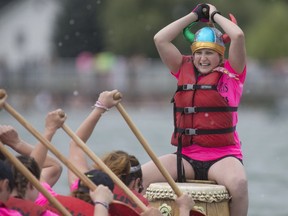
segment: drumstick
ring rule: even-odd
[[[3,143],[0,140],[0,151],[4,154],[6,158],[8,158],[15,167],[30,181],[37,190],[43,194],[56,209],[64,215],[71,216],[71,215],[67,209],[53,196],[44,188],[36,177],[20,162],[18,158],[17,158],[5,148]]]
[[[102,170],[107,173],[114,182],[115,183],[135,202],[143,211],[146,211],[148,209],[146,205],[126,186],[107,166],[93,151],[89,149],[87,145],[66,125],[64,124],[63,123],[62,128],[74,141],[95,163],[99,165]]]
[[[86,175],[81,172],[64,156],[45,138],[27,121],[11,106],[4,100],[8,97],[5,91],[6,90],[0,89],[0,105],[4,108],[21,124],[35,137],[52,152],[55,156],[73,172],[82,182],[91,190],[95,190],[96,186]]]
[[[146,140],[133,122],[124,108],[119,102],[116,106],[118,110],[121,114],[125,120],[132,131],[135,135],[146,151],[151,158],[171,187],[177,196],[180,197],[182,194],[182,192],[176,184],[174,180],[169,173],[161,163],[157,156],[155,154],[152,150],[150,146]],[[117,92],[113,96],[115,100],[119,99],[123,96],[121,94]]]

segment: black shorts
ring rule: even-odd
[[[211,166],[215,163],[219,161],[224,158],[229,157],[233,157],[237,159],[243,164],[243,161],[240,159],[232,155],[228,155],[221,158],[215,160],[205,161],[200,161],[189,158],[189,157],[182,154],[182,158],[183,158],[191,165],[194,170],[195,174],[195,180],[208,180],[208,172]]]

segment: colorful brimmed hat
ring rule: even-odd
[[[217,29],[213,27],[204,27],[202,28],[196,32],[195,36],[194,41],[191,46],[192,53],[194,53],[198,50],[206,48],[211,49],[217,52],[221,55],[223,56],[225,52],[225,46],[223,40],[222,33]]]

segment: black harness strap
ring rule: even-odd
[[[199,112],[236,112],[238,108],[239,107],[186,107],[182,108],[180,107],[176,107],[175,106],[174,111],[179,112],[186,114],[196,113]]]
[[[176,92],[181,91],[196,90],[200,90],[198,89],[205,90],[217,90],[217,85],[205,85],[191,84],[187,84],[185,85],[178,85],[177,88]]]
[[[178,140],[177,153],[177,182],[186,182],[185,173],[185,171],[182,159],[182,134],[178,136]]]
[[[222,134],[234,132],[236,130],[236,126],[233,127],[220,129],[204,129],[186,128],[176,128],[175,131],[181,134],[188,135],[200,135],[217,134]]]

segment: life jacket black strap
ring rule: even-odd
[[[236,126],[233,127],[220,129],[203,129],[185,128],[176,128],[175,131],[181,134],[186,135],[200,135],[217,134],[222,134],[234,132],[236,130]]]
[[[177,154],[176,152],[177,156],[177,180],[175,181],[180,182],[186,182],[185,171],[182,159],[182,135],[181,135],[179,136],[178,137],[178,141]]]
[[[177,88],[176,92],[181,91],[196,90],[200,89],[203,90],[217,90],[217,85],[207,85],[191,84],[187,84],[183,85],[178,85]]]
[[[179,107],[175,107],[174,111],[186,114],[188,114],[200,112],[236,112],[238,108],[239,107],[231,107],[227,106],[229,107],[183,107],[185,108]]]

